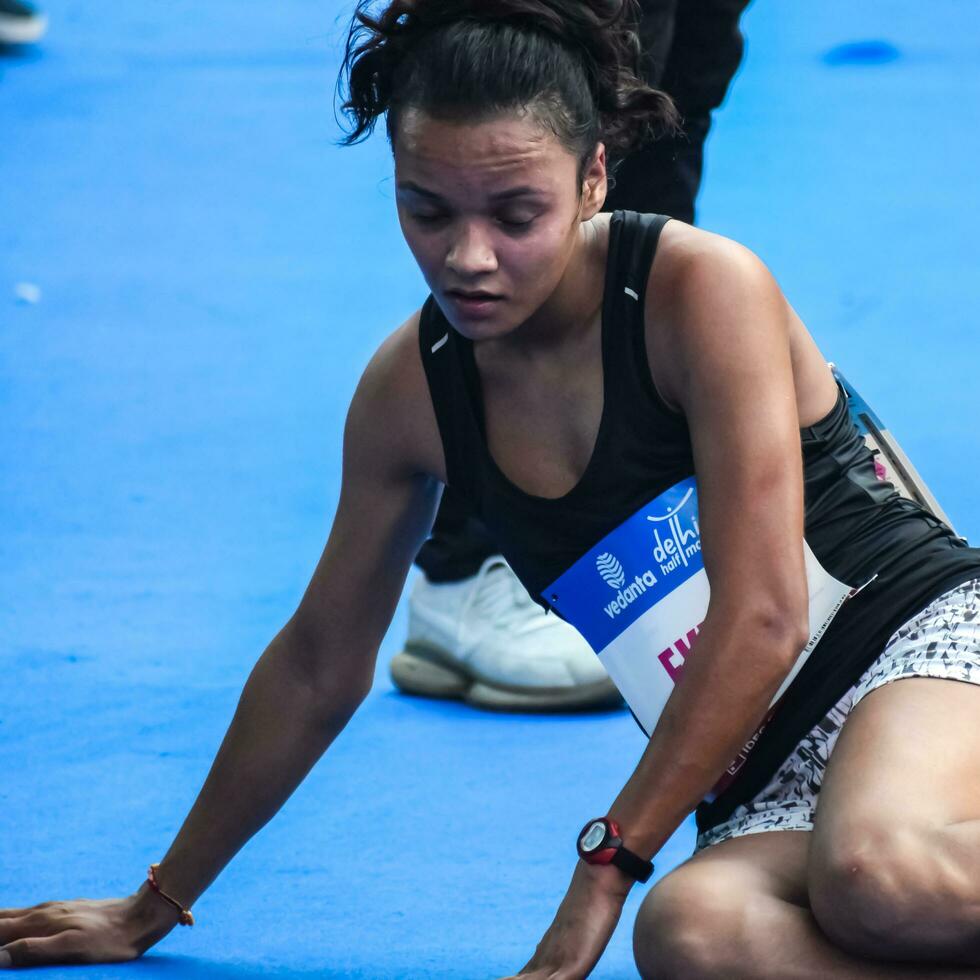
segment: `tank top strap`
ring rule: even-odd
[[[616,211],[611,218],[612,228],[619,231],[611,237],[611,243],[618,249],[610,266],[618,281],[612,284],[618,287],[617,292],[630,299],[642,309],[647,281],[662,229],[670,217],[662,214],[648,214],[631,211]]]
[[[466,368],[467,360],[460,348],[464,341],[448,321],[430,293],[422,308],[419,323],[420,353],[444,450],[448,485],[474,501],[480,486],[481,459],[480,448],[483,444],[482,429],[476,416],[471,387],[474,381],[468,378]]]
[[[639,413],[646,416],[652,408],[655,416],[676,426],[682,423],[683,417],[663,402],[650,373],[646,342],[645,305],[647,282],[663,228],[670,216],[617,210],[610,220],[610,252],[606,288],[608,305],[604,309],[603,348],[608,394],[616,406],[616,413]]]

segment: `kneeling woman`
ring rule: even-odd
[[[951,977],[980,964],[980,555],[940,521],[881,481],[827,362],[759,259],[734,242],[658,216],[599,212],[607,190],[607,160],[673,123],[672,105],[634,75],[636,43],[623,2],[395,0],[375,19],[362,9],[349,40],[347,101],[355,141],[384,114],[394,155],[399,220],[432,295],[379,349],[364,373],[348,413],[341,500],[329,541],[300,606],[257,664],[207,782],[154,879],[126,900],[60,904],[0,918],[0,937],[14,962],[119,959],[137,956],[167,932],[250,836],[272,816],[339,732],[370,688],[376,652],[445,483],[459,488],[488,525],[530,594],[581,627],[604,657],[650,739],[636,770],[606,814],[586,822],[568,894],[521,977],[578,978],[591,972],[614,929],[629,889],[685,816],[697,807],[699,833],[696,854],[650,890],[634,928],[640,974],[661,977]]]

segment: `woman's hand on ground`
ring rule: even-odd
[[[595,966],[612,936],[621,914],[623,904],[633,882],[612,865],[592,866],[580,861],[575,870],[570,886],[551,925],[538,945],[534,955],[518,974],[508,980],[584,980]]]
[[[144,885],[137,894],[121,899],[46,902],[29,908],[0,910],[0,969],[56,964],[80,964],[127,961],[137,958],[169,932],[176,924],[177,913]]]

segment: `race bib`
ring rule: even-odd
[[[693,475],[659,495],[596,545],[542,593],[544,599],[581,633],[598,656],[648,737],[652,734],[668,699],[696,645],[696,640],[708,609],[710,589],[701,554],[696,481]],[[804,539],[804,551],[809,592],[809,641],[771,702],[768,712],[760,727],[705,798],[713,801],[735,777],[784,694],[845,601],[859,590],[837,580],[823,568]]]

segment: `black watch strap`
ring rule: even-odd
[[[621,870],[641,883],[647,882],[651,876],[654,869],[652,862],[644,860],[620,844],[616,850],[611,860]]]

